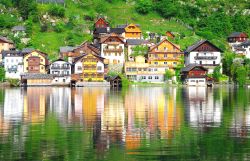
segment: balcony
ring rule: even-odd
[[[180,57],[149,57],[149,60],[154,61],[152,60],[161,61],[179,61],[180,59]]]
[[[70,69],[70,66],[51,66],[51,69],[62,69],[62,70],[66,69]]]
[[[194,59],[197,60],[216,60],[217,58],[217,56],[195,56]]]
[[[61,77],[70,76],[70,74],[51,74],[56,77]]]
[[[104,52],[123,52],[123,49],[122,48],[118,48],[117,50],[117,48],[111,49],[104,48],[103,51]]]

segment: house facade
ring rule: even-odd
[[[184,54],[178,45],[174,44],[168,40],[166,39],[164,39],[157,44],[151,47],[150,47],[148,55],[148,61],[152,66],[159,67],[164,67],[167,69],[174,70],[177,65],[180,64],[181,64],[181,59],[184,55]]]
[[[125,39],[142,39],[142,32],[139,26],[139,25],[134,24],[130,24],[128,25],[124,28],[125,30]]]
[[[148,63],[146,63],[145,57],[141,56],[139,56],[135,57],[135,62],[126,62],[124,68],[126,77],[130,80],[132,81],[143,82],[164,82],[164,76],[166,68],[164,67],[155,67]]]
[[[57,84],[66,83],[70,83],[71,79],[71,65],[70,63],[63,60],[63,59],[59,59],[50,64],[50,74],[52,74],[54,76],[53,83],[59,83]]]
[[[0,37],[0,62],[4,62],[3,61],[2,51],[6,51],[11,50],[14,48],[15,48],[14,43],[10,40],[9,40],[5,37]]]
[[[234,32],[228,36],[227,40],[229,44],[233,45],[241,43],[247,40],[248,39],[248,35],[246,33],[242,32]]]
[[[22,52],[18,51],[5,51],[4,56],[3,62],[5,71],[5,76],[6,78],[15,79],[21,79],[21,76],[20,76],[23,72],[23,56]]]
[[[37,50],[35,50],[25,55],[23,60],[24,64],[24,73],[47,73],[47,69],[46,69],[48,65],[48,58],[47,54]]]
[[[97,28],[105,28],[109,27],[109,23],[103,18],[101,17],[99,18],[98,18],[94,24],[94,27]]]
[[[181,78],[184,84],[191,86],[205,86],[207,85],[206,81],[207,77],[206,75],[208,70],[201,65],[197,64],[189,64],[189,65],[181,69]]]
[[[107,64],[124,64],[125,60],[125,56],[124,51],[125,43],[123,37],[120,36],[116,34],[113,33],[102,37],[101,40],[101,57],[105,58],[107,62]]]
[[[222,50],[217,47],[207,40],[201,40],[189,47],[187,49],[185,52],[185,65],[187,66],[190,64],[199,64],[203,66],[208,69],[208,73],[211,74],[216,66],[221,66],[221,56]]]
[[[128,61],[134,61],[134,58],[131,54],[135,53],[134,52],[134,50],[133,49],[137,46],[150,46],[150,43],[144,40],[140,39],[127,39],[126,41],[127,53],[128,58],[127,56]]]
[[[245,57],[250,59],[250,40],[247,40],[238,45],[235,49],[235,53],[239,54],[243,56],[245,56]]]
[[[104,81],[104,58],[98,55],[90,53],[88,53],[75,59],[74,64],[74,74],[76,74],[79,76],[78,81],[93,81],[95,82],[100,81]]]

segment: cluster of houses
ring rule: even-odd
[[[128,24],[122,25],[112,28],[104,18],[100,17],[94,24],[93,39],[93,43],[88,42],[84,42],[78,46],[70,46],[60,47],[59,59],[52,62],[49,61],[47,54],[38,50],[27,48],[20,51],[15,49],[13,42],[4,37],[0,37],[0,53],[1,51],[0,61],[6,72],[6,78],[20,79],[22,84],[29,85],[66,85],[73,84],[80,85],[89,82],[106,82],[111,79],[107,77],[109,71],[114,71],[118,73],[124,73],[129,80],[139,82],[165,82],[164,76],[167,70],[175,71],[179,64],[183,63],[183,58],[185,67],[181,69],[181,77],[184,83],[190,85],[206,85],[209,79],[206,74],[211,74],[216,66],[221,66],[221,57],[223,51],[207,40],[201,40],[189,47],[183,52],[179,46],[171,41],[175,38],[174,34],[168,31],[165,36],[162,36],[156,44],[152,41],[153,34],[149,34],[149,38],[143,38],[142,32],[138,24]],[[238,54],[242,54],[249,58],[250,56],[250,50],[248,36],[244,33],[234,33],[228,37],[228,41],[234,51]],[[136,54],[134,49],[139,46],[147,48],[147,52],[142,54]]]

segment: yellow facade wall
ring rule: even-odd
[[[24,62],[23,60],[24,64],[24,72],[27,73],[28,73],[28,68],[27,70],[28,65],[28,61],[29,57],[33,57],[34,56],[39,57],[42,61],[40,63],[39,72],[42,73],[46,73],[45,64],[46,66],[46,60],[44,56],[42,56],[39,52],[35,51],[32,52],[24,56]]]

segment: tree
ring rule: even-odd
[[[235,58],[233,61],[232,65],[231,66],[231,74],[234,82],[237,82],[237,69],[243,66],[243,59],[241,58]]]
[[[131,56],[135,56],[134,57],[141,55],[143,56],[147,54],[148,48],[147,46],[139,45],[136,46],[132,48],[132,52]]]
[[[216,66],[214,70],[212,75],[213,77],[216,81],[219,81],[219,79],[221,76],[220,69],[221,71],[221,66]]]
[[[20,13],[20,14],[24,20],[28,19],[30,15],[37,15],[37,2],[36,4],[35,0],[18,0],[20,1],[16,1],[14,4],[18,9]]]
[[[236,69],[236,80],[239,85],[239,86],[243,86],[246,82],[247,73],[245,68],[246,67],[242,66]]]
[[[152,9],[153,8],[153,4],[151,0],[138,0],[136,4],[136,11],[141,14],[145,14],[149,13]]]
[[[3,82],[5,78],[5,69],[2,67],[0,67],[0,81]]]
[[[48,11],[50,15],[58,17],[64,17],[65,15],[65,11],[64,7],[58,6],[53,6],[55,5],[51,6],[50,5],[49,11]]]
[[[171,70],[166,70],[165,73],[164,77],[165,75],[165,80],[167,80],[171,79],[174,75],[174,74]]]
[[[233,61],[235,57],[235,54],[230,52],[226,52],[224,53],[224,57],[222,61],[223,66],[222,64],[223,74],[224,74],[228,76],[229,76],[229,77],[230,82],[232,77],[231,68],[232,64],[233,66]]]

